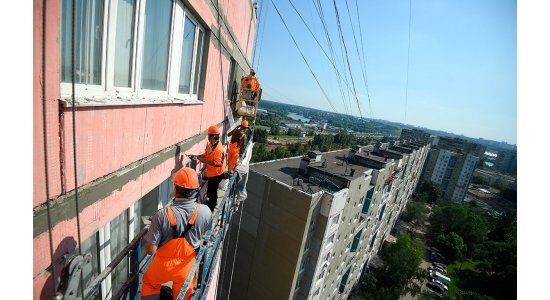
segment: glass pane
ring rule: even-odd
[[[198,94],[199,79],[200,75],[201,65],[202,51],[203,39],[203,35],[204,35],[202,30],[199,30],[199,33],[197,47],[197,52],[195,61],[194,78],[194,85],[193,94]]]
[[[179,89],[179,93],[188,94],[190,93],[190,88],[191,72],[193,57],[193,52],[195,36],[196,25],[187,17],[185,17],[184,28],[183,44],[180,74]]]
[[[116,21],[116,25],[114,71],[114,85],[122,87],[130,87],[131,83],[132,60],[133,38],[134,33],[133,32],[135,0],[119,0],[118,3]]]
[[[128,237],[127,214],[125,210],[124,212],[110,222],[110,232],[111,254],[112,261],[123,249],[128,243]],[[128,277],[128,255],[118,265],[112,273],[111,275],[112,285],[112,294],[115,295],[126,281]]]
[[[91,282],[92,279],[96,277],[99,273],[98,249],[97,242],[97,232],[90,237],[86,240],[82,242],[82,254],[91,253],[91,262],[88,264],[83,264],[82,268],[82,272],[84,289],[86,289]],[[100,288],[88,299],[100,299]],[[81,296],[79,288],[78,295]]]
[[[153,1],[147,1],[145,13],[145,31],[143,55],[142,82],[141,81],[142,88],[165,91],[167,87],[168,59],[170,35],[170,28],[172,12],[172,0],[155,0]]]
[[[103,1],[99,0],[76,0],[75,27],[75,83],[101,85],[101,63],[103,27]],[[61,58],[61,82],[71,82],[72,64],[72,32],[73,28],[72,17],[72,0],[62,0],[61,7],[61,32],[60,36]]]
[[[135,233],[138,234],[145,225],[144,218],[148,218],[154,214],[157,210],[157,200],[159,188],[157,187],[151,191],[140,199],[135,206],[135,217],[138,222],[136,224],[136,229]],[[142,245],[140,255],[140,262],[146,255],[144,247],[144,242],[142,239]]]

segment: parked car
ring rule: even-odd
[[[431,282],[435,284],[439,285],[446,291],[448,291],[448,287],[444,283],[439,280],[435,279],[431,278],[433,279],[430,279],[430,283]]]
[[[446,285],[449,285],[451,281],[452,280],[448,277],[444,275],[437,271],[430,271],[429,274],[431,278],[436,279],[440,281]]]
[[[446,268],[447,269],[445,264],[436,262],[433,262],[432,264],[433,266],[437,266],[445,270],[446,272]]]
[[[433,271],[437,271],[445,275],[447,274],[446,270],[442,268],[441,267],[436,265],[433,265],[429,267],[428,270]]]
[[[433,291],[435,290],[428,289],[428,292],[432,295],[437,299],[443,299],[443,294],[439,292]]]
[[[437,284],[432,282],[428,282],[426,285],[428,288],[436,292],[443,293],[445,292],[445,289],[441,286]]]

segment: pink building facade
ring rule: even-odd
[[[56,283],[65,263],[64,254],[77,254],[79,249],[92,255],[92,263],[83,269],[84,285],[102,270],[144,226],[143,220],[169,201],[172,191],[170,180],[173,173],[183,166],[195,167],[184,154],[202,153],[206,144],[206,129],[213,124],[225,130],[229,123],[226,116],[233,116],[231,103],[241,76],[250,70],[256,23],[256,5],[253,0],[76,0],[73,14],[72,0],[34,0],[33,137],[33,293],[34,299],[50,299],[54,292],[53,265]],[[110,298],[126,279],[128,266],[121,265],[102,285],[97,299]]]

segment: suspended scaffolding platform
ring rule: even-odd
[[[237,109],[236,113],[240,116],[251,118],[255,120],[259,102],[261,99],[262,90],[259,82],[254,75],[255,73],[254,71],[249,75],[242,77],[241,82],[241,87],[239,92],[239,96],[237,104]]]
[[[193,288],[192,299],[197,300],[206,299],[211,289],[215,289],[217,285],[217,273],[225,271],[219,268],[222,254],[224,237],[228,230],[232,215],[239,208],[238,204],[246,199],[246,186],[250,161],[254,144],[251,140],[241,151],[245,151],[226,185],[221,186],[218,192],[224,195],[214,210],[212,224],[216,224],[203,237],[195,262],[180,292],[176,299],[183,300],[195,274],[197,279]],[[118,291],[113,291],[113,299],[128,299],[135,300],[139,299],[143,275],[151,262],[154,255],[142,255],[143,247],[142,240],[149,228],[148,224],[134,238],[84,289],[83,296],[78,295],[82,265],[90,262],[90,254],[86,253],[72,257],[64,270],[57,292],[53,299],[59,300],[64,299],[94,299],[103,282],[123,260],[128,260],[129,264],[127,280]],[[203,197],[199,195],[199,203]]]

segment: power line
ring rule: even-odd
[[[311,68],[305,57],[294,38],[287,25],[274,2],[272,2],[272,3],[285,27],[290,36],[301,55],[308,68],[315,79],[315,80],[322,91],[326,99],[329,103],[329,104],[335,113],[337,113],[337,111],[332,103],[329,98],[327,94],[320,83],[315,74]]]

